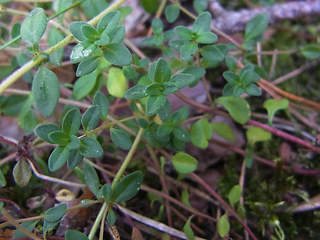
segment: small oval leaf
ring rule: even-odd
[[[60,204],[55,207],[48,209],[44,214],[44,220],[48,221],[49,222],[55,222],[60,220],[66,213],[67,204]]]
[[[60,90],[59,83],[58,79],[54,73],[48,69],[42,66],[37,72],[34,78],[32,86],[32,92],[34,100],[35,105],[38,109],[42,115],[47,117],[51,116],[55,109],[57,105],[60,95]]]
[[[28,163],[24,160],[19,160],[15,166],[13,170],[13,174],[15,182],[21,187],[23,187],[27,186],[31,178],[32,174],[32,172],[30,168]]]
[[[143,179],[143,175],[141,171],[136,171],[124,177],[115,187],[111,198],[113,202],[118,203],[116,202],[121,202],[129,200],[135,196],[138,192],[142,183]]]
[[[33,45],[38,44],[39,41],[43,35],[46,29],[47,25],[47,17],[44,10],[41,8],[34,8],[29,14],[23,22],[21,26],[20,35],[21,33],[21,38],[25,41]]]
[[[193,157],[188,154],[183,152],[179,152],[172,157],[172,161],[173,165],[177,171],[178,172],[182,174],[187,174],[192,172],[196,170],[198,165],[198,161]]]

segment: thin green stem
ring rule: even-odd
[[[42,63],[42,62],[46,59],[42,57],[38,57],[36,60],[32,60],[27,63],[23,66],[14,72],[0,83],[0,95],[7,88],[11,85],[26,73],[34,67]],[[93,25],[97,24],[102,17],[106,14],[116,9],[122,5],[123,3],[127,1],[128,0],[119,0],[112,5],[110,6],[88,22],[89,24]],[[45,51],[45,53],[49,55],[56,51],[57,50],[65,46],[74,40],[74,38],[72,34],[70,34],[64,39],[60,42]]]
[[[112,182],[111,188],[114,189],[114,188],[120,179],[126,168],[130,162],[134,154],[141,139],[144,129],[142,128],[140,128],[133,144],[131,149],[130,150],[121,166]],[[103,205],[104,206],[102,206],[96,219],[92,227],[88,237],[90,239],[88,240],[92,240],[102,219],[105,212],[108,208],[108,205],[105,201]]]
[[[142,137],[142,136],[144,129],[142,128],[140,128],[134,141],[132,147],[129,152],[121,166],[112,182],[112,189],[114,189],[114,188],[120,179],[126,168],[130,162],[133,156]]]
[[[107,210],[107,206],[108,206],[106,202],[104,202],[102,206],[94,223],[88,236],[88,239],[91,240],[92,240],[96,232],[101,221],[105,211]]]

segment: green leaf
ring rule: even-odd
[[[48,117],[52,115],[57,105],[60,95],[60,90],[59,83],[58,79],[54,73],[48,69],[42,66],[37,72],[34,78],[32,86],[32,92],[34,100],[35,105],[42,115]]]
[[[315,44],[309,44],[305,46],[304,46],[302,50],[301,51],[302,55],[306,58],[310,60],[314,60],[320,57],[320,46]]]
[[[198,165],[198,161],[193,157],[186,153],[182,152],[179,152],[172,157],[172,162],[174,167],[178,173],[183,174],[187,174],[192,172],[196,170]]]
[[[14,23],[11,29],[11,36],[13,39],[19,36],[20,34],[21,25],[20,22],[15,22],[17,23]]]
[[[191,221],[191,220],[193,216],[189,217],[189,218],[185,224],[183,228],[183,232],[184,232],[188,240],[194,240],[195,238],[194,239],[194,234],[192,229],[190,225]]]
[[[155,114],[165,105],[166,101],[166,97],[163,95],[159,95],[161,96],[149,96],[146,102],[146,110],[147,116],[151,116]]]
[[[62,131],[54,131],[50,133],[49,132],[48,137],[51,141],[52,142],[59,145],[60,146],[66,146],[70,141],[70,136],[66,133]]]
[[[150,0],[139,0],[140,3],[145,10],[147,12],[151,14],[155,13],[157,10],[159,6],[159,2],[158,1]]]
[[[79,148],[80,153],[86,157],[94,158],[103,156],[103,151],[99,142],[95,139],[88,137],[87,137],[85,138],[80,139],[81,145],[80,150]]]
[[[110,209],[107,215],[107,221],[110,226],[116,225],[115,224],[116,220],[116,216],[112,209]]]
[[[261,89],[255,84],[254,83],[250,83],[245,89],[245,91],[248,95],[253,96],[260,96],[262,93]]]
[[[246,100],[245,100],[241,98],[236,98],[232,96],[229,96],[225,97],[221,97],[217,99],[216,98],[216,103],[223,105],[235,121],[241,124],[244,124],[249,121],[251,112],[250,109],[249,105]]]
[[[169,47],[175,50],[180,52],[181,48],[184,44],[188,43],[188,41],[183,39],[173,39],[175,40],[170,40],[169,43]],[[180,62],[179,60],[179,65],[182,65],[183,66]]]
[[[15,181],[20,187],[24,187],[27,186],[32,176],[32,172],[27,161],[23,160],[19,160],[16,164],[13,170],[13,176]]]
[[[215,66],[223,62],[225,57],[224,53],[215,45],[211,45],[209,46],[205,46],[200,49],[200,52],[204,59],[205,60],[207,61],[209,66]]]
[[[103,0],[87,0],[83,2],[82,1],[81,5],[85,13],[89,18],[90,19],[95,17],[101,12],[109,6],[109,4],[107,1]]]
[[[163,84],[157,83],[159,82],[155,82],[150,84],[149,84],[146,89],[147,96],[148,95],[153,96],[157,96],[162,94]]]
[[[2,211],[4,204],[3,202],[0,202],[0,213]]]
[[[171,111],[171,106],[169,101],[166,97],[165,103],[161,109],[159,109],[158,114],[161,120],[164,121],[167,119]]]
[[[6,183],[6,179],[1,169],[0,170],[0,186],[1,188],[6,186],[7,182]]]
[[[183,45],[180,50],[180,57],[182,61],[187,62],[192,61],[194,54],[197,52],[198,48],[198,44],[192,42],[188,42]]]
[[[102,46],[106,45],[110,43],[110,38],[108,34],[104,33],[102,33],[99,39],[94,41],[94,44],[97,45]]]
[[[81,114],[79,109],[77,108],[73,108],[67,112],[63,119],[62,128],[62,129],[66,134],[71,135],[75,135],[78,131],[80,127],[81,121]]]
[[[132,60],[132,57],[130,52],[127,48],[126,46],[125,46],[121,43],[111,43],[105,46],[104,45],[104,49],[103,54],[106,60],[117,66],[123,66],[131,64]]]
[[[128,88],[128,84],[126,79],[121,69],[112,67],[112,68],[109,69],[109,71],[107,83],[106,85],[108,90],[111,95],[119,98],[123,98]]]
[[[236,59],[230,56],[225,56],[225,61],[227,66],[230,71],[236,71],[237,69],[237,64]]]
[[[174,28],[174,32],[182,39],[185,40],[192,40],[193,36],[193,34],[192,30],[186,27],[182,26],[178,26]]]
[[[268,25],[269,17],[266,13],[260,13],[262,14],[258,14],[249,21],[246,26],[245,30],[244,43],[244,47],[248,49],[250,49],[253,44],[260,39],[263,33],[266,29]]]
[[[199,33],[203,32],[210,31],[211,19],[211,14],[208,12],[202,12],[197,18],[194,23],[192,28],[193,32]]]
[[[110,202],[110,201],[112,193],[112,189],[110,184],[104,184],[100,189],[98,193],[97,198],[101,198],[104,197],[104,199],[107,204],[112,202]]]
[[[198,82],[199,79],[204,76],[206,72],[203,68],[196,66],[189,66],[185,68],[181,73],[184,73],[193,75],[195,79],[196,80],[189,85],[192,85]]]
[[[156,35],[161,34],[163,31],[164,26],[163,23],[160,18],[154,18],[152,21],[151,27],[152,25],[153,33]]]
[[[60,221],[51,222],[44,220],[43,227],[43,235],[47,234],[45,233],[52,229],[56,227],[59,223]]]
[[[50,172],[54,172],[58,170],[65,164],[68,159],[70,154],[70,150],[68,148],[59,146],[59,147],[56,148],[51,154],[48,161],[48,167],[50,171]]]
[[[192,144],[196,146],[197,147],[202,148],[204,149],[208,147],[208,140],[212,138],[212,130],[210,124],[207,119],[203,118],[202,118],[192,125],[190,135]]]
[[[100,110],[100,118],[101,118],[105,121],[107,121],[107,116],[109,109],[109,102],[107,98],[102,92],[98,91],[97,91],[94,97],[93,101],[93,105],[95,105],[99,106]]]
[[[158,129],[157,131],[157,135],[160,137],[164,137],[170,134],[174,129],[174,128],[171,124],[165,123],[163,124],[161,124]]]
[[[60,204],[55,207],[48,209],[44,214],[44,220],[50,222],[55,222],[61,220],[61,219],[66,213],[67,204]]]
[[[14,180],[20,187],[24,187],[27,186],[30,181],[32,174],[32,172],[27,161],[23,160],[19,160],[15,166],[14,166],[12,174],[13,174]]]
[[[100,119],[100,107],[96,105],[94,105],[88,109],[83,115],[82,120],[82,125],[85,132],[89,131],[95,128],[97,125]]]
[[[77,68],[76,75],[78,77],[88,74],[92,72],[97,68],[98,64],[100,58],[99,57],[91,56],[81,61]]]
[[[230,191],[229,190],[228,197],[229,201],[232,207],[234,207],[235,203],[236,203],[240,200],[241,194],[241,188],[240,184],[235,185]]]
[[[162,92],[163,95],[167,95],[175,93],[178,89],[176,86],[177,85],[173,82],[166,82],[162,84],[162,86],[164,89]],[[161,92],[160,93],[161,95]]]
[[[218,38],[217,38],[216,34],[215,34],[211,32],[207,31],[205,32],[201,32],[197,34],[197,38],[196,39],[197,42],[203,44],[211,44],[217,42]]]
[[[235,136],[231,127],[228,125],[224,123],[220,122],[214,122],[210,124],[213,131],[214,132],[221,137],[222,137],[227,140],[234,142],[236,141]]]
[[[158,61],[154,62],[150,65],[149,72],[149,77],[152,82],[156,82],[161,84],[170,80],[171,72],[171,70],[168,62],[162,58],[161,57]]]
[[[4,103],[0,103],[1,113],[8,116],[17,116],[21,110],[24,104],[28,97],[27,96],[19,95],[11,95],[7,97],[2,96],[5,98]]]
[[[181,199],[182,203],[183,203],[188,206],[191,207],[192,207],[189,200],[189,194],[187,188],[184,188],[181,193]]]
[[[78,231],[74,230],[67,230],[65,233],[65,240],[76,240],[74,239],[81,240],[88,240],[88,237],[84,234]]]
[[[112,11],[108,13],[98,22],[97,29],[100,34],[103,32],[107,33],[108,34],[112,32],[117,26],[119,22],[120,18],[120,12],[118,11]]]
[[[264,129],[257,127],[249,127],[247,131],[246,132],[247,140],[249,145],[253,145],[257,142],[270,140],[272,136],[270,132],[264,130]]]
[[[109,36],[110,38],[110,42],[113,43],[120,43],[124,40],[125,34],[125,27],[123,26],[117,26],[114,30],[110,32]]]
[[[85,181],[86,184],[89,188],[92,193],[97,196],[97,195],[99,191],[100,185],[99,178],[93,166],[90,164],[86,162],[85,162],[83,170],[84,171]]]
[[[135,99],[144,98],[144,97],[148,96],[146,90],[148,86],[146,85],[136,85],[127,90],[127,91],[124,96],[127,99]]]
[[[18,116],[18,120],[19,124],[25,131],[28,134],[32,132],[38,123],[38,121],[34,111],[32,108],[33,99],[32,94],[31,94],[27,100],[25,102]]]
[[[254,70],[247,70],[242,72],[241,71],[240,78],[240,82],[246,84],[252,83],[254,82],[258,82],[260,80],[260,76],[256,73],[255,74]]]
[[[71,33],[72,33],[74,37],[78,39],[80,41],[85,41],[87,39],[85,35],[83,33],[81,29],[83,28],[81,27],[85,25],[89,25],[88,23],[81,21],[75,21],[69,24],[69,29]]]
[[[132,142],[128,135],[124,132],[120,130],[113,128],[111,128],[110,131],[112,142],[116,145],[122,149],[126,150],[130,150],[132,146]]]
[[[230,228],[230,225],[228,221],[227,216],[225,213],[224,215],[219,218],[221,219],[219,219],[217,224],[218,232],[221,238],[225,237],[229,232]]]
[[[92,55],[97,50],[97,46],[95,44],[85,41],[76,45],[73,49],[70,56],[70,61],[73,63],[77,63],[87,58]]]
[[[70,137],[70,141],[67,145],[67,148],[71,150],[72,150],[76,150],[80,148],[80,139],[76,136],[75,135],[71,135]],[[70,153],[70,155],[72,155],[75,153],[72,151]],[[69,160],[71,156],[70,156],[68,160]]]
[[[179,8],[177,6],[173,4],[170,5],[165,8],[165,16],[169,23],[174,23],[172,22],[176,21],[179,16],[180,12]]]
[[[268,99],[263,103],[263,107],[267,109],[268,115],[268,124],[271,125],[272,125],[272,121],[275,114],[278,110],[282,110],[287,109],[289,105],[289,101],[286,99],[277,100],[275,99]]]
[[[82,76],[78,79],[77,80],[75,84],[74,83],[73,95],[77,100],[81,100],[82,99],[90,93],[94,88],[96,84],[98,76],[98,71],[94,71],[90,73]]]
[[[23,40],[31,44],[32,45],[38,44],[39,41],[43,35],[46,29],[47,25],[47,17],[44,10],[41,8],[34,8],[29,14],[22,23],[20,33]]]
[[[178,73],[171,77],[170,82],[173,82],[177,88],[177,89],[181,89],[187,86],[192,83],[196,80],[194,76],[190,74],[184,73]]]
[[[64,39],[64,35],[56,28],[54,28],[54,27],[50,29],[47,40],[49,44],[49,47],[56,45],[56,44]],[[64,48],[60,48],[56,50],[56,51],[49,55],[50,62],[58,66],[61,66],[63,55]]]
[[[33,221],[23,222],[19,225],[28,231],[28,232],[32,232],[32,231],[36,225],[38,221],[37,219],[36,221]],[[16,229],[13,234],[12,239],[16,239],[27,238],[28,236],[23,233],[18,229]]]
[[[142,183],[143,179],[143,175],[141,171],[140,170],[132,173],[126,176],[116,185],[112,194],[112,200],[114,203],[127,201],[134,197],[138,192]]]
[[[173,133],[176,138],[182,141],[190,141],[190,136],[187,130],[181,126],[177,126],[179,127],[174,128]]]
[[[77,150],[72,150],[70,153],[70,155],[67,161],[67,166],[69,169],[73,169],[83,160],[84,156]]]
[[[208,1],[206,0],[194,0],[193,2],[193,6],[197,13],[199,14],[204,11],[207,7],[208,5]]]
[[[86,38],[87,39],[92,42],[94,42],[94,41],[99,39],[100,38],[100,34],[98,32],[94,27],[89,24],[85,24],[81,26],[81,31],[82,33]]]

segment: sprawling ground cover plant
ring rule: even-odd
[[[299,22],[288,22],[280,34],[268,33],[279,30],[271,24],[277,19],[266,6],[246,20],[238,19],[244,29],[229,29],[230,35],[218,26],[219,16],[230,15],[230,22],[242,14],[224,9],[218,1],[194,0],[189,3],[174,0],[168,1],[136,0],[136,10],[124,5],[127,0],[120,0],[110,3],[104,0],[68,0],[48,1],[32,4],[5,0],[0,2],[4,16],[24,15],[21,23],[13,17],[2,25],[0,35],[3,44],[0,48],[5,60],[11,63],[1,67],[0,100],[1,123],[0,128],[0,183],[1,237],[41,239],[106,239],[106,230],[115,239],[151,239],[155,236],[165,240],[175,237],[185,239],[280,239],[302,237],[317,238],[320,234],[316,230],[319,219],[316,196],[319,185],[316,178],[320,173],[318,159],[319,149],[316,134],[320,128],[317,121],[307,116],[312,112],[316,117],[320,107],[316,91],[318,72],[305,73],[296,89],[289,85],[275,85],[319,64],[320,50],[316,37],[318,21],[306,20],[309,27],[304,34],[294,29],[303,29]],[[150,14],[143,39],[130,37],[133,31],[126,31],[126,19],[135,14],[134,10]],[[297,12],[294,3],[275,4],[271,1],[259,1],[266,5],[304,17],[305,11]],[[10,124],[23,133],[21,139],[15,139],[19,132],[4,130],[13,119],[17,120]],[[222,2],[228,8],[244,7],[240,3]],[[257,1],[244,1],[252,9]],[[297,35],[297,40],[288,39],[288,34]],[[287,75],[284,67],[294,70]],[[265,80],[281,76],[272,82]],[[294,56],[296,60],[288,60],[288,56]],[[178,103],[177,96],[184,104]]]

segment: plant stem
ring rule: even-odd
[[[252,239],[257,240],[258,240],[255,236],[251,230],[244,222],[234,209],[213,189],[204,181],[198,176],[194,173],[190,173],[190,174],[196,181],[197,182],[209,192],[212,196],[218,200],[225,209],[227,211],[238,220],[238,221],[244,228],[252,238]]]
[[[4,217],[13,225],[24,234],[32,239],[38,240],[42,240],[41,238],[32,233],[28,231],[24,228],[17,222],[16,221],[5,209],[4,207],[1,212]]]
[[[140,128],[133,144],[123,163],[122,164],[115,177],[113,180],[111,187],[112,189],[112,191],[120,179],[126,168],[130,162],[134,154],[141,139],[144,129],[142,128]],[[89,240],[92,240],[94,236],[101,221],[105,211],[108,209],[108,206],[106,202],[104,202],[94,223],[88,236]]]
[[[94,223],[94,225],[93,225],[89,234],[88,237],[89,240],[92,240],[94,236],[101,221],[105,211],[106,211],[107,207],[107,203],[105,201],[102,206]]]
[[[21,77],[27,72],[41,63],[46,59],[42,57],[38,57],[36,60],[32,60],[27,63],[17,70],[10,75],[0,83],[0,95],[7,88],[11,85]],[[93,25],[97,24],[102,17],[106,14],[116,9],[125,2],[128,0],[119,0],[112,5],[110,6],[98,15],[89,21],[88,20],[88,24]],[[74,40],[74,38],[72,34],[70,34],[64,39],[58,43],[47,50],[44,52],[49,55],[56,51],[57,50],[65,46]]]
[[[112,184],[111,186],[113,190],[114,188],[120,179],[126,168],[130,162],[133,156],[142,137],[142,136],[144,129],[142,128],[140,128],[134,141],[132,147],[129,152],[121,166],[112,182]]]

